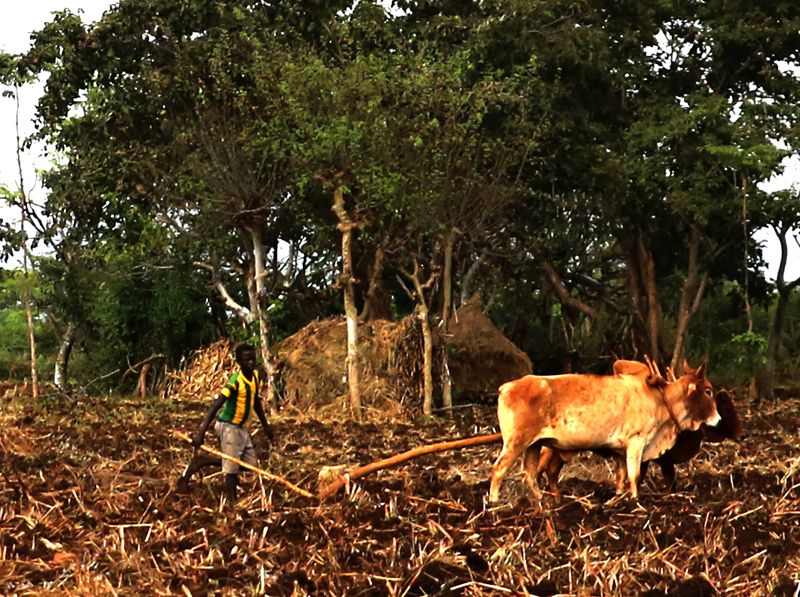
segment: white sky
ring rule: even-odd
[[[13,9],[6,8],[0,21],[0,49],[7,53],[16,54],[24,53],[31,45],[31,33],[40,30],[46,23],[52,21],[53,13],[66,9],[77,14],[86,22],[93,22],[99,19],[105,10],[115,3],[109,0],[29,0],[20,4],[15,4]],[[16,152],[16,100],[0,96],[0,183],[11,189],[17,189],[19,179]],[[19,126],[21,139],[25,138],[34,132],[33,122],[36,102],[43,89],[41,82],[21,88],[19,94]],[[24,184],[26,190],[34,201],[41,201],[41,188],[34,188],[36,168],[42,169],[47,167],[48,162],[44,155],[41,147],[35,147],[22,155]],[[18,219],[18,215],[1,206],[0,217],[6,221]]]
[[[30,35],[52,19],[53,12],[68,9],[80,15],[84,22],[94,22],[116,2],[108,0],[29,0],[14,6],[13,10],[6,10],[0,22],[0,50],[11,53],[24,53],[31,44]],[[12,189],[17,189],[19,179],[16,158],[15,128],[16,102],[9,98],[0,98],[0,183]],[[41,201],[42,190],[34,185],[36,167],[44,168],[49,164],[40,147],[34,147],[23,155],[23,173],[26,189],[34,201]],[[43,90],[41,83],[20,89],[20,131],[23,138],[32,134],[36,100]],[[761,230],[755,237],[764,244],[768,264],[768,277],[773,278],[778,264],[779,250],[773,233],[769,230]],[[796,156],[788,163],[787,172],[769,185],[770,191],[800,184],[800,159]],[[800,276],[800,249],[794,241],[790,239],[790,257],[785,278],[790,280]],[[0,206],[0,217],[8,221],[19,216]]]
[[[785,170],[783,174],[772,178],[767,185],[763,188],[768,191],[775,191],[793,188],[800,194],[800,156],[795,154],[784,160]],[[755,232],[755,239],[760,242],[764,250],[764,255],[767,262],[767,275],[770,280],[774,280],[780,260],[780,248],[775,233],[770,229],[762,229]],[[794,230],[787,239],[788,257],[784,278],[788,282],[800,277],[800,247],[796,241],[800,239],[800,231]]]

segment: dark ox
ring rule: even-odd
[[[656,379],[652,371],[630,364],[631,371],[607,376],[574,374],[547,376],[529,375],[502,385],[499,390],[498,417],[504,447],[493,466],[489,499],[498,502],[500,485],[510,466],[524,452],[524,466],[528,484],[536,496],[540,495],[536,479],[540,453],[542,446],[566,451],[609,450],[624,457],[624,464],[618,472],[618,481],[627,472],[632,497],[637,498],[641,463],[658,457],[672,447],[680,431],[697,431],[702,424],[715,425],[720,421],[711,384],[706,380],[701,367],[695,370],[685,366],[685,374],[672,382]]]

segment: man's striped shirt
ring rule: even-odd
[[[221,392],[227,399],[221,412],[217,418],[222,421],[241,426],[246,422],[253,408],[254,401],[258,394],[261,384],[257,371],[253,372],[252,379],[247,379],[242,372],[238,371],[232,375]]]

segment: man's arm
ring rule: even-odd
[[[257,396],[254,402],[254,408],[255,412],[261,423],[265,436],[269,440],[273,440],[274,436],[273,432],[267,420],[263,406],[262,401],[260,396]]]
[[[222,394],[219,394],[214,402],[209,409],[200,427],[192,440],[192,444],[195,448],[199,448],[202,445],[206,431],[219,410],[228,398]]]

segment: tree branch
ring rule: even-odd
[[[543,265],[547,279],[560,302],[570,309],[583,313],[591,318],[596,318],[598,314],[597,310],[577,298],[572,296],[558,274],[550,263],[545,261]]]
[[[256,320],[256,316],[251,310],[239,304],[229,293],[226,287],[222,282],[220,277],[218,268],[216,266],[202,262],[196,261],[192,263],[198,267],[210,271],[212,275],[212,281],[227,307],[231,309],[241,319],[247,324],[253,324]]]

